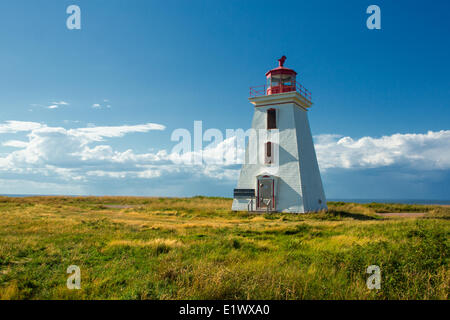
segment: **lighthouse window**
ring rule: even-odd
[[[272,154],[272,146],[271,142],[267,142],[266,145],[266,152],[265,163],[268,164],[272,163],[272,158],[271,160]]]
[[[276,110],[274,109],[269,109],[267,112],[267,129],[275,129],[277,128],[276,123]]]
[[[282,85],[287,86],[291,86],[292,84],[292,77],[288,75],[289,76],[282,76]]]
[[[279,86],[280,84],[280,79],[275,77],[272,77],[271,80],[271,87]]]

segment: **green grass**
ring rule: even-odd
[[[231,200],[224,198],[207,198],[53,197],[12,198],[0,197],[0,299],[448,299],[450,276],[448,265],[450,219],[450,207],[391,204],[360,204],[336,202],[329,203],[329,212],[299,215],[287,214],[270,214],[258,215],[230,211]],[[374,264],[380,266],[382,278],[381,290],[369,290],[366,285],[366,267]],[[66,270],[69,265],[78,265],[81,269],[81,290],[66,289]],[[427,212],[423,218],[382,218],[377,212]],[[125,205],[129,207],[112,208],[108,205]]]

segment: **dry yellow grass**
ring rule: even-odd
[[[183,246],[183,244],[179,241],[175,239],[164,239],[158,238],[151,240],[147,241],[137,240],[114,240],[108,243],[107,247],[118,246],[143,247],[151,247],[166,246],[170,248],[174,248]]]
[[[375,299],[447,299],[450,279],[448,268],[449,214],[450,208],[392,205],[330,204],[330,212],[301,215],[283,214],[259,215],[230,211],[231,199],[189,198],[78,197],[0,198],[0,299],[193,299]],[[365,268],[371,264],[378,264],[382,267],[384,286],[382,292],[371,292],[365,285]],[[67,265],[78,264],[82,270],[82,290],[75,292],[65,289]],[[426,217],[408,218],[381,218],[376,213],[384,210],[427,212]]]

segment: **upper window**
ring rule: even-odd
[[[272,144],[271,142],[267,142],[265,145],[265,164],[271,164],[272,162]]]
[[[269,109],[267,112],[267,129],[275,129],[277,128],[276,121],[276,110],[274,109]]]

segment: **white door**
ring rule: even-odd
[[[273,211],[275,206],[274,187],[274,179],[269,177],[265,177],[258,179],[258,186],[257,205],[257,209],[262,210],[269,211]]]

